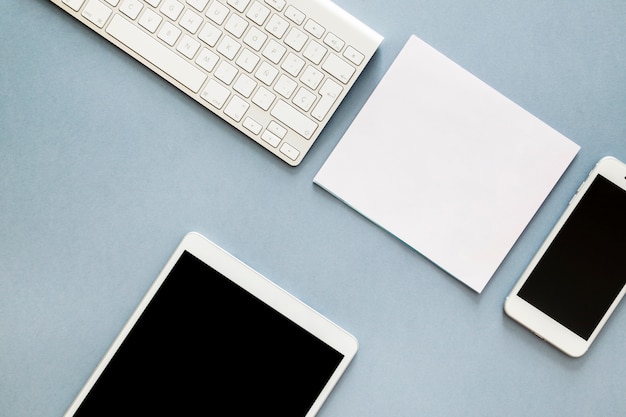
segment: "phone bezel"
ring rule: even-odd
[[[626,165],[613,157],[605,157],[598,162],[587,178],[579,188],[566,209],[541,246],[505,300],[504,309],[507,315],[543,339],[571,357],[580,357],[587,351],[626,293],[626,284],[622,287],[621,291],[607,310],[589,338],[586,340],[518,296],[520,290],[582,198],[599,174],[626,191]]]

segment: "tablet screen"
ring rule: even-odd
[[[149,415],[230,415],[305,416],[343,358],[342,354],[305,330],[185,250],[74,415],[78,417],[94,416]]]

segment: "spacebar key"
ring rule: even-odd
[[[115,15],[108,26],[106,30],[109,34],[176,80],[195,93],[197,93],[206,79],[206,74],[196,68],[175,53],[119,15]]]

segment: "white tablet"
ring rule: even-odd
[[[354,337],[223,250],[197,233],[190,233],[184,238],[85,385],[67,411],[64,417],[220,415],[245,416],[314,416],[356,353],[358,344]]]

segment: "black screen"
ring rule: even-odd
[[[626,283],[626,192],[602,176],[598,175],[519,292],[519,296],[584,339],[588,339],[610,306]]]
[[[271,416],[304,416],[344,356],[186,251],[181,257],[100,377],[74,416],[210,416],[217,415],[240,416],[256,415]]]

